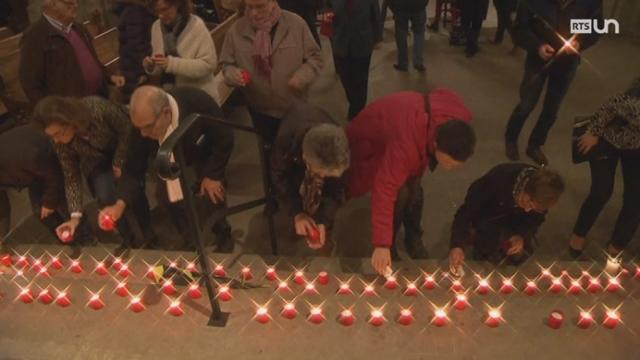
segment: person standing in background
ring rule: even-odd
[[[482,24],[488,13],[489,0],[461,0],[461,17],[462,27],[466,35],[466,43],[465,54],[468,58],[475,56],[479,50],[479,45],[478,45],[480,33],[482,28]]]
[[[408,49],[407,40],[410,21],[414,38],[413,59],[413,66],[417,71],[422,72],[426,70],[424,64],[424,48],[426,20],[426,7],[429,0],[389,0],[388,5],[394,14],[395,24],[395,38],[398,51],[397,63],[393,65],[396,70],[404,72],[408,71]]]

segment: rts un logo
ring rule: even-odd
[[[606,34],[610,33],[611,24],[613,26],[613,33],[618,34],[620,33],[620,26],[618,21],[613,19],[605,19],[602,24],[596,19],[571,19],[570,24],[570,30],[571,34],[590,34],[594,33],[601,34]]]

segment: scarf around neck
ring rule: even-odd
[[[305,172],[305,176],[299,190],[302,200],[302,208],[305,213],[309,215],[315,214],[319,207],[322,197],[322,190],[324,183],[324,179],[321,177],[314,174],[308,169]]]
[[[160,23],[161,32],[162,32],[165,56],[179,56],[177,50],[177,46],[178,38],[182,32],[186,27],[190,19],[190,15],[186,17],[182,15],[178,15],[175,24],[171,25],[167,25]]]
[[[259,74],[266,76],[270,76],[272,68],[272,48],[271,29],[277,24],[281,17],[282,11],[277,2],[274,2],[274,8],[268,17],[266,17],[261,21],[254,21],[253,19],[249,18],[252,27],[255,29],[256,33],[253,45],[255,67]]]

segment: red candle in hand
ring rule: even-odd
[[[613,310],[608,310],[605,317],[603,323],[604,326],[610,329],[614,329],[618,325],[620,321],[620,317],[618,313],[617,312]]]
[[[321,271],[318,275],[318,283],[320,283],[322,285],[326,285],[329,283],[330,279],[328,272],[324,271]]]
[[[222,301],[228,301],[232,299],[232,296],[231,291],[229,287],[225,285],[226,286],[220,286],[218,289],[218,299],[220,299]]]
[[[586,329],[592,326],[594,320],[593,319],[592,314],[586,311],[581,311],[577,322],[577,326],[583,329]]]
[[[295,307],[295,304],[291,303],[288,303],[284,305],[282,312],[282,316],[288,319],[294,319],[297,315],[298,313]]]
[[[243,281],[249,281],[253,279],[253,275],[250,268],[248,267],[244,267],[241,271],[241,276]]]
[[[493,309],[491,310],[490,310],[485,321],[485,324],[490,327],[496,327],[500,325],[501,319],[501,314],[499,310]]]
[[[246,70],[242,70],[241,73],[243,84],[246,86],[250,84],[251,82],[251,74]]]
[[[399,316],[398,321],[401,325],[407,326],[409,325],[413,322],[414,318],[412,313],[411,310],[407,309],[402,309]]]
[[[42,289],[38,296],[38,301],[43,304],[47,305],[53,302],[54,298],[53,297],[48,289]]]
[[[261,307],[257,309],[255,317],[256,321],[258,321],[260,323],[265,324],[269,322],[270,319],[267,308]]]
[[[56,304],[63,308],[71,305],[71,301],[67,293],[65,292],[60,292],[56,298]]]
[[[351,311],[347,309],[341,312],[339,317],[339,321],[342,325],[346,326],[350,326],[354,323],[355,319],[355,317]]]
[[[561,311],[557,310],[555,310],[551,312],[549,317],[547,321],[548,326],[552,328],[553,329],[559,329],[562,325],[564,321],[564,315]]]
[[[311,322],[315,324],[319,324],[323,322],[324,321],[324,317],[322,311],[322,309],[318,307],[315,307],[310,310],[310,313],[308,319]]]
[[[441,327],[446,325],[448,321],[447,315],[444,309],[436,309],[432,321],[433,324],[438,327]]]
[[[405,296],[416,296],[418,292],[418,290],[415,284],[413,283],[408,283],[404,293]]]
[[[175,301],[172,301],[167,311],[172,315],[178,317],[183,315],[184,314],[184,310],[183,310],[179,301],[177,300],[173,300]]]
[[[268,268],[265,275],[265,278],[270,281],[274,281],[277,280],[277,274],[275,269],[273,268]]]
[[[467,296],[463,294],[457,294],[455,299],[454,306],[457,310],[465,310],[469,305]]]
[[[129,307],[133,312],[137,313],[141,312],[146,308],[139,297],[133,297],[130,302]]]
[[[384,317],[382,311],[378,310],[373,310],[371,313],[369,323],[372,325],[377,327],[383,325],[384,321]]]
[[[113,231],[115,227],[115,221],[110,215],[106,214],[102,214],[101,221],[101,228],[106,231]]]

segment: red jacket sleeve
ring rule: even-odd
[[[409,176],[409,170],[407,164],[407,157],[401,144],[397,143],[391,143],[387,147],[374,181],[372,196],[372,221],[373,247],[384,247],[389,248],[393,243],[393,228],[395,203],[399,189],[403,186]]]

